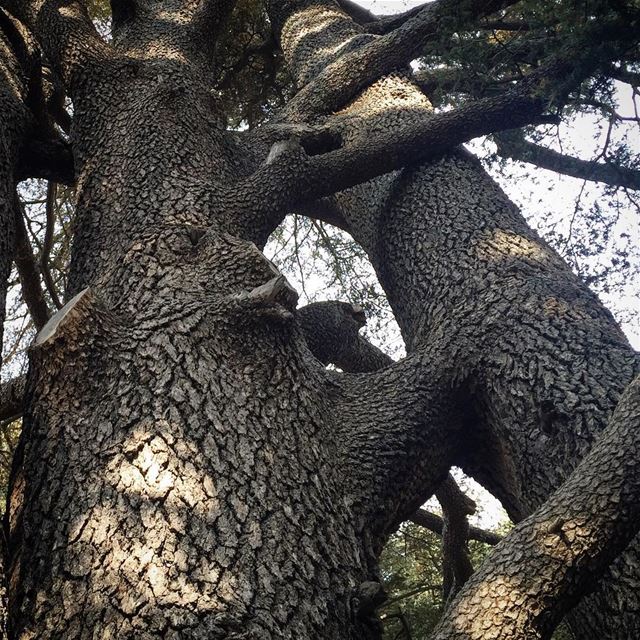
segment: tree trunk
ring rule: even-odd
[[[42,328],[31,351],[24,426],[12,479],[10,507],[10,626],[12,638],[313,638],[376,638],[380,630],[372,615],[381,594],[375,566],[381,538],[370,534],[373,519],[390,518],[407,502],[418,505],[416,494],[399,495],[391,482],[407,473],[425,474],[421,452],[430,441],[429,479],[435,484],[446,474],[452,450],[447,438],[462,421],[445,373],[414,359],[381,372],[345,380],[325,371],[310,354],[292,314],[296,295],[256,247],[264,231],[256,221],[242,219],[219,197],[225,185],[244,177],[254,158],[220,128],[202,60],[192,59],[181,38],[165,31],[167,21],[145,11],[145,30],[121,31],[113,51],[94,41],[78,6],[71,2],[63,11],[35,2],[61,33],[78,28],[79,48],[60,53],[50,33],[50,55],[71,87],[74,103],[73,140],[79,189],[70,279],[72,300]],[[155,42],[148,48],[139,40],[141,33]],[[433,416],[432,430],[423,426],[427,415]]]
[[[474,411],[474,425],[461,445],[456,462],[500,499],[514,521],[521,520],[546,501],[589,450],[595,438],[605,428],[622,392],[640,370],[640,361],[610,313],[550,247],[528,225],[515,206],[467,151],[460,150],[436,162],[392,174],[339,194],[335,200],[343,223],[368,253],[392,307],[410,352],[449,354],[458,380],[466,381]],[[626,638],[640,634],[640,580],[635,542],[626,557],[621,558],[601,584],[598,593],[586,601],[571,622],[581,638]],[[310,81],[314,70],[330,63],[335,52],[367,37],[329,2],[324,19],[333,25],[317,34],[314,48],[287,35],[307,19],[320,20],[317,2],[310,9],[300,9],[288,23],[282,17],[283,47],[301,85]],[[369,120],[375,117],[377,127],[394,127],[395,112],[407,109],[430,111],[430,103],[406,75],[383,78],[356,98],[344,112]]]

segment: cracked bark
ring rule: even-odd
[[[545,242],[527,226],[522,216],[469,153],[458,151],[439,161],[396,173],[341,194],[337,199],[343,219],[369,255],[388,296],[410,351],[425,352],[446,348],[461,376],[468,377],[476,422],[458,452],[457,463],[500,498],[514,520],[519,520],[536,509],[566,478],[607,423],[622,392],[638,370],[638,359],[609,313]],[[612,567],[594,600],[587,598],[572,621],[582,638],[627,638],[629,633],[640,633],[640,606],[635,546]],[[377,113],[381,125],[394,126],[384,115],[385,107],[431,108],[427,100],[402,76],[392,76],[379,81],[352,102],[346,111],[368,117]],[[343,19],[340,31],[324,30],[322,46],[332,50],[361,33],[355,24],[349,29]],[[297,66],[299,59],[314,52],[296,49],[296,43],[283,40],[285,53],[302,85],[310,62]]]
[[[11,43],[5,32],[7,27],[4,20],[0,22],[0,112],[2,116],[0,120],[0,327],[4,324],[7,284],[15,248],[15,169],[21,144],[30,123],[30,115],[24,103],[27,92],[23,79],[25,75]],[[0,638],[6,637],[6,590],[4,569],[6,564],[4,537],[2,537],[2,548],[0,552],[0,568],[2,576],[0,587]],[[0,328],[0,346],[2,343],[2,328]]]
[[[465,413],[444,357],[424,362],[420,355],[374,373],[341,376],[326,371],[311,357],[292,315],[294,296],[256,246],[263,229],[224,206],[223,189],[255,169],[255,153],[220,128],[204,64],[181,49],[184,34],[159,32],[156,47],[145,48],[156,21],[147,20],[144,42],[133,24],[121,30],[113,45],[95,44],[95,36],[76,3],[31,2],[22,15],[35,18],[49,57],[66,79],[75,104],[72,137],[79,187],[68,305],[47,323],[31,352],[23,430],[12,478],[9,523],[11,633],[13,638],[233,638],[274,637],[372,638],[378,631],[367,595],[377,581],[376,556],[392,520],[418,499],[412,485],[441,482],[449,467],[450,450]],[[396,494],[397,478],[406,476],[413,481],[402,495]],[[430,456],[414,456],[430,442]]]
[[[502,472],[494,486],[516,514],[532,509],[569,470],[555,467],[568,450],[572,466],[598,429],[600,416],[612,410],[623,377],[637,365],[620,333],[590,295],[465,154],[369,184],[360,201],[343,207],[347,221],[376,264],[412,351],[408,359],[372,373],[338,374],[324,371],[311,356],[293,316],[294,295],[257,248],[278,220],[251,217],[263,204],[256,191],[229,207],[228,185],[247,179],[267,156],[241,136],[224,133],[208,79],[211,62],[194,51],[190,38],[197,5],[168,1],[165,22],[154,3],[140,1],[110,46],[99,38],[78,1],[33,0],[12,4],[33,27],[75,102],[72,135],[78,185],[77,230],[73,249],[68,306],[51,319],[32,348],[23,433],[12,478],[9,524],[11,632],[14,638],[239,638],[272,637],[375,638],[380,631],[371,613],[379,596],[375,562],[386,536],[441,483],[452,463],[460,459],[487,481],[480,460]],[[400,75],[380,82],[349,108],[356,114],[388,105],[389,92],[426,115],[430,107]],[[392,181],[399,200],[385,208],[379,206]],[[340,17],[338,37],[362,36]],[[589,400],[583,413],[571,403],[575,388]],[[569,362],[558,357],[558,342],[572,341]],[[576,424],[584,419],[584,444],[575,445]],[[529,469],[538,469],[539,481],[523,487]],[[548,442],[539,442],[538,424],[543,424]],[[264,198],[281,199],[277,184]],[[604,362],[591,360],[601,346]],[[523,355],[515,347],[535,345]]]
[[[640,411],[640,378],[636,378],[624,392],[608,426],[569,478],[538,511],[515,528],[496,549],[490,560],[474,576],[446,614],[434,634],[435,640],[472,640],[520,638],[535,639],[548,638],[563,615],[586,591],[594,588],[600,575],[640,529],[640,460],[628,452],[638,450]],[[619,632],[630,638],[630,629],[622,628]],[[496,593],[500,598],[496,607]]]

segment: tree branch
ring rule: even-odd
[[[20,280],[23,297],[35,326],[39,330],[46,324],[50,315],[41,285],[38,269],[25,226],[21,208],[16,202],[16,243],[14,259]]]
[[[314,356],[324,364],[332,363],[347,372],[364,372],[377,370],[394,363],[392,359],[361,336],[358,331],[366,324],[364,311],[360,306],[337,301],[328,301],[310,304],[297,310],[299,322],[308,345]]]
[[[460,590],[473,573],[473,566],[468,552],[469,526],[467,517],[475,512],[476,506],[474,502],[464,494],[458,486],[450,473],[435,493],[443,511],[442,554],[443,558],[443,597],[446,602]]]
[[[640,171],[623,167],[613,163],[602,163],[595,161],[589,161],[563,154],[526,140],[520,132],[509,132],[496,135],[494,137],[499,155],[515,160],[530,163],[539,167],[584,180],[597,181],[613,186],[623,187],[631,189],[640,189]]]
[[[5,0],[6,7],[33,30],[55,70],[63,80],[66,87],[73,90],[74,80],[91,72],[92,67],[111,56],[111,47],[105,43],[97,32],[87,11],[85,3],[78,0]]]
[[[365,31],[372,34],[383,35],[399,27],[411,18],[417,15],[425,8],[426,4],[420,5],[401,13],[386,15],[377,15],[365,9],[351,0],[338,0],[338,4],[342,10],[346,13],[358,24],[362,26]]]
[[[334,112],[344,106],[361,90],[379,78],[405,65],[418,55],[427,41],[457,28],[460,18],[467,20],[488,15],[513,4],[517,0],[468,0],[462,4],[457,0],[439,0],[429,4],[399,27],[389,33],[339,57],[298,92],[281,113],[281,118],[293,122],[305,121],[315,116]],[[283,20],[277,20],[276,24],[282,24]],[[275,11],[270,7],[270,15]]]
[[[364,119],[335,116],[322,127],[310,130],[310,134],[301,131],[298,141],[292,140],[275,144],[265,164],[251,176],[217,197],[222,198],[231,212],[235,207],[238,217],[251,216],[251,220],[268,219],[301,203],[315,200],[410,164],[436,159],[460,144],[476,137],[500,130],[548,120],[541,117],[546,101],[535,85],[540,76],[534,74],[515,88],[501,95],[472,102],[455,110],[436,114],[422,110],[401,109],[396,113],[390,109],[384,114],[395,124],[392,128],[379,126],[381,115],[372,118],[370,132]],[[326,132],[333,129],[335,137],[349,140],[344,146],[316,155],[307,155],[303,145],[311,146],[319,138],[327,138]]]
[[[0,421],[7,421],[19,418],[22,414],[24,397],[26,382],[26,376],[21,376],[0,384]]]
[[[73,157],[70,145],[60,138],[47,140],[30,137],[24,141],[21,147],[16,170],[16,177],[20,181],[30,178],[38,178],[45,179],[70,186],[74,184],[75,179]]]
[[[481,640],[489,636],[496,640],[525,637],[531,640],[548,637],[566,612],[597,585],[597,579],[640,529],[640,376],[627,387],[607,427],[591,450],[557,492],[530,517],[515,527],[467,583],[443,619],[434,635],[435,640],[453,639]],[[495,601],[496,592],[502,595],[501,606],[483,607],[485,600]]]
[[[444,524],[443,519],[438,515],[420,508],[413,515],[408,518],[408,520],[437,534],[442,535]],[[502,535],[473,526],[469,526],[469,539],[477,541],[494,546],[502,540]]]

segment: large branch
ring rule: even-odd
[[[67,87],[73,89],[74,81],[84,74],[90,73],[93,66],[111,55],[111,48],[98,34],[87,11],[85,3],[78,0],[4,0],[4,5],[15,15],[28,25],[36,35],[54,69],[62,78]]]
[[[360,306],[337,301],[326,301],[308,305],[299,309],[297,313],[300,325],[308,345],[314,356],[324,364],[333,364],[348,372],[364,372],[377,370],[394,363],[391,358],[360,335],[359,331],[366,323],[364,312]]]
[[[640,171],[631,169],[612,163],[602,163],[594,161],[589,161],[567,155],[528,141],[521,134],[513,132],[494,136],[498,152],[501,156],[515,160],[533,164],[539,167],[584,180],[597,181],[613,186],[623,187],[631,189],[640,189]]]
[[[295,122],[308,120],[314,116],[334,112],[347,104],[359,91],[386,74],[403,67],[420,53],[426,42],[456,29],[461,19],[468,20],[488,15],[513,4],[517,0],[471,0],[461,3],[457,0],[439,0],[429,4],[414,16],[389,33],[339,57],[298,92],[282,112],[282,119]],[[281,28],[285,21],[280,15],[282,10],[272,6],[278,3],[270,2],[270,16],[277,16],[273,23]]]
[[[333,364],[348,372],[358,372],[375,371],[393,364],[393,360],[359,334],[366,321],[363,309],[357,305],[336,301],[326,301],[308,305],[297,310],[298,319],[306,341],[313,355],[324,364]],[[409,518],[412,522],[425,527],[443,537],[443,562],[445,598],[459,590],[473,571],[467,547],[467,539],[473,539],[495,545],[501,539],[499,535],[468,525],[467,516],[475,511],[475,505],[461,490],[450,473],[435,493],[443,509],[444,519],[420,508]]]
[[[479,136],[540,121],[546,103],[532,78],[516,88],[501,95],[473,102],[452,111],[435,114],[421,110],[400,110],[395,114],[391,108],[385,115],[395,127],[375,126],[381,121],[373,117],[370,132],[364,119],[336,116],[328,121],[328,125],[317,129],[300,128],[298,140],[302,139],[302,147],[294,140],[275,144],[265,164],[251,176],[219,195],[230,211],[236,209],[238,216],[250,216],[253,221],[271,217],[296,205],[323,197],[408,165],[435,159],[462,143]],[[332,151],[309,156],[304,150],[304,144],[313,152],[319,139],[350,139],[348,143]]]
[[[565,613],[596,586],[598,578],[640,530],[640,376],[632,382],[622,396],[610,422],[591,450],[561,487],[537,512],[515,527],[467,584],[443,619],[434,637],[438,640],[483,640],[488,637],[495,640],[548,638]],[[495,606],[497,594],[500,598],[500,606]]]
[[[404,12],[386,15],[377,15],[365,9],[355,2],[351,0],[336,0],[339,7],[367,32],[380,35],[388,33],[404,24],[409,19],[419,14],[425,7],[425,5],[419,5]]]

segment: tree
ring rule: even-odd
[[[374,611],[383,599],[376,565],[386,538],[444,483],[451,465],[459,465],[499,498],[517,525],[448,605],[435,638],[546,638],[576,602],[570,625],[584,638],[631,638],[640,632],[637,533],[640,526],[638,358],[611,315],[552,248],[540,238],[461,142],[510,129],[557,122],[561,107],[591,100],[605,78],[636,76],[639,11],[632,3],[555,3],[552,11],[533,2],[439,0],[400,17],[376,19],[351,2],[293,0],[240,3],[235,20],[257,19],[272,35],[238,49],[228,40],[235,2],[228,0],[112,0],[112,41],[98,34],[81,0],[2,0],[2,142],[0,166],[3,284],[22,223],[14,188],[17,179],[36,176],[76,185],[74,235],[64,308],[52,315],[32,345],[24,404],[24,425],[13,466],[7,523],[8,634],[13,638],[376,638],[381,630]],[[358,337],[362,310],[340,303],[296,312],[297,294],[260,250],[287,214],[295,211],[335,225],[351,234],[372,262],[402,331],[409,355],[394,364]],[[586,165],[554,156],[556,168],[635,189],[638,169],[624,157]],[[248,104],[238,99],[246,65],[259,59],[269,87]],[[505,153],[532,156],[529,139],[498,138]],[[505,32],[524,34],[506,60],[493,55]],[[453,76],[452,109],[433,110],[436,86],[441,97]],[[455,57],[470,40],[477,66],[468,74]],[[419,56],[433,75],[417,80],[405,66]],[[319,360],[360,371],[346,374],[324,369]],[[290,82],[273,54],[276,41],[289,70]],[[74,106],[71,124],[63,108],[65,94]]]

